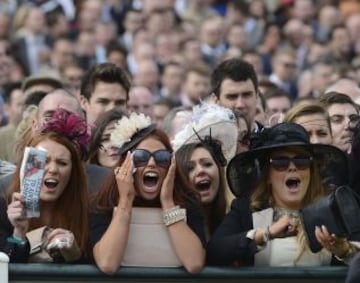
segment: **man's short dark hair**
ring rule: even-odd
[[[356,110],[359,114],[359,107],[348,95],[338,92],[332,91],[327,93],[326,93],[321,96],[320,96],[319,100],[322,105],[327,108],[328,108],[333,104],[351,104]]]
[[[214,70],[211,76],[211,84],[212,92],[219,98],[220,93],[220,89],[222,82],[226,79],[230,79],[236,82],[245,81],[249,79],[251,80],[254,86],[256,92],[258,92],[258,81],[257,76],[253,67],[251,64],[241,59],[235,58],[230,59],[226,60],[219,64]]]
[[[93,66],[85,73],[81,83],[81,88],[80,90],[82,95],[88,100],[90,100],[91,96],[94,91],[97,82],[113,83],[117,83],[121,85],[125,90],[127,94],[127,100],[129,99],[128,95],[131,85],[130,80],[126,72],[121,68],[112,63],[104,63]]]

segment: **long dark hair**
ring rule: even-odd
[[[176,159],[177,167],[181,172],[181,174],[185,176],[190,184],[190,181],[188,175],[189,171],[188,167],[188,163],[194,151],[198,148],[203,148],[209,152],[213,159],[218,169],[219,175],[219,188],[217,193],[214,199],[211,204],[207,207],[209,212],[207,221],[210,233],[211,235],[220,224],[224,218],[226,213],[226,191],[225,168],[221,166],[212,149],[204,144],[200,142],[198,143],[190,143],[182,146],[177,150],[176,155]]]
[[[105,129],[111,122],[119,120],[125,115],[121,110],[115,109],[110,110],[104,113],[97,119],[95,123],[95,127],[93,129],[89,146],[88,157],[87,161],[92,164],[101,165],[98,160],[98,153],[101,143],[101,141],[102,135]]]
[[[104,213],[112,211],[114,207],[118,205],[119,195],[115,175],[112,175],[99,191],[91,196],[90,200],[90,204],[91,210]],[[192,204],[196,205],[200,205],[200,201],[198,193],[194,190],[188,182],[184,175],[176,167],[174,186],[174,200],[176,204],[185,207]],[[154,138],[164,144],[165,148],[170,151],[173,151],[168,137],[166,133],[159,129],[154,129],[150,134],[146,136],[143,140],[150,138]],[[142,202],[138,197],[136,205],[145,205],[146,202]],[[121,158],[119,166],[125,160],[126,154],[125,152]],[[138,143],[133,146],[134,148]],[[160,201],[158,205],[160,206]]]

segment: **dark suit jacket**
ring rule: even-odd
[[[256,243],[246,237],[247,232],[253,228],[252,213],[250,209],[250,204],[248,198],[237,198],[232,202],[231,209],[220,226],[218,228],[213,235],[207,247],[207,260],[209,264],[218,265],[230,265],[237,261],[241,261],[242,265],[254,265],[254,256],[257,251]]]
[[[360,253],[358,253],[353,259],[350,264],[347,276],[345,283],[359,283],[360,281]]]

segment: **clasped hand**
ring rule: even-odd
[[[296,235],[298,231],[298,225],[299,223],[297,218],[294,218],[289,215],[284,215],[276,222],[269,226],[269,231],[272,238],[283,238]]]
[[[65,229],[57,228],[48,233],[45,240],[44,247],[52,258],[55,260],[59,259],[62,257],[66,262],[70,262],[78,260],[81,256],[81,251],[75,239],[74,234],[70,231]]]

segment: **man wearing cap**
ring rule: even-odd
[[[24,96],[26,97],[30,94],[36,91],[42,91],[48,93],[58,88],[62,88],[62,84],[61,80],[53,76],[52,76],[45,74],[40,74],[36,75],[30,76],[29,77],[25,79],[22,85],[22,91],[24,92]]]

